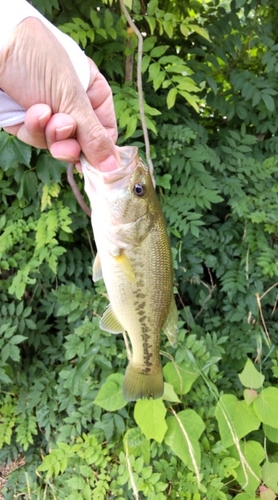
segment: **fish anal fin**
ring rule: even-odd
[[[102,273],[101,261],[98,253],[97,252],[93,265],[93,281],[96,282],[103,278]]]
[[[131,361],[128,366],[125,375],[123,383],[123,395],[126,401],[135,401],[142,398],[150,398],[157,399],[163,396],[164,389],[164,385],[163,376],[161,368],[155,373],[142,373],[142,370],[138,369]]]
[[[126,277],[131,283],[135,283],[136,281],[134,270],[130,261],[126,255],[122,251],[119,255],[115,256],[114,257],[114,258],[119,266]]]
[[[162,328],[172,346],[176,344],[177,340],[178,330],[178,313],[175,301],[173,295],[172,299],[171,304],[168,315],[164,324]]]
[[[110,305],[109,305],[107,309],[105,311],[100,321],[99,325],[101,329],[110,333],[115,334],[123,333],[124,329],[116,317]]]

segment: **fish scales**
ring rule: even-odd
[[[164,386],[159,351],[161,331],[170,316],[171,339],[175,339],[177,326],[177,313],[173,298],[173,275],[171,251],[164,218],[152,184],[152,180],[147,168],[137,156],[137,148],[122,148],[130,161],[126,164],[125,177],[109,182],[105,181],[102,175],[83,162],[83,170],[85,178],[85,188],[90,199],[92,208],[92,224],[99,257],[94,265],[94,279],[104,278],[110,303],[100,323],[101,328],[114,333],[127,332],[132,346],[132,358],[127,369],[123,386],[124,397],[128,400],[135,400],[142,397],[162,397]],[[135,188],[140,190],[143,185],[144,195],[133,194]]]

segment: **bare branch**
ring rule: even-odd
[[[137,84],[139,104],[139,108],[144,139],[146,152],[146,158],[152,175],[153,177],[153,165],[150,154],[150,144],[149,139],[144,110],[143,86],[142,83],[142,67],[143,45],[143,39],[142,35],[133,21],[125,5],[123,0],[119,0],[120,5],[123,13],[126,18],[128,23],[136,35],[138,39],[138,46],[137,77]]]

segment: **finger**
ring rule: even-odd
[[[45,136],[49,149],[51,145],[59,141],[63,141],[70,138],[74,137],[76,133],[76,122],[74,118],[70,115],[65,113],[57,113],[52,115],[45,128]]]
[[[44,137],[44,129],[51,115],[51,110],[49,106],[44,104],[36,104],[38,105],[31,106],[26,113],[24,123],[18,124],[11,126],[5,127],[4,130],[8,133],[16,136],[21,140],[26,143],[39,148],[46,148],[47,146]]]
[[[77,107],[73,106],[72,114],[75,118],[77,124],[76,137],[89,163],[103,171],[110,171],[120,167],[120,158],[115,143],[117,136],[117,126],[113,103],[112,92],[105,78],[100,74],[98,69],[92,61],[88,59],[90,66],[91,76],[89,86],[86,94],[87,104],[83,101],[83,107],[80,101]],[[84,113],[84,109],[89,105],[88,111]]]
[[[16,134],[19,139],[24,142],[38,148],[43,149],[47,148],[47,144],[45,138],[45,128],[51,116],[52,112],[50,106],[43,104],[35,104],[28,109],[26,113],[24,122],[18,129]]]
[[[52,156],[62,161],[75,162],[79,160],[80,153],[81,149],[79,144],[74,137],[76,132],[76,122],[73,117],[64,113],[57,113],[52,116],[47,125],[45,131],[45,135],[48,147]]]
[[[101,124],[107,131],[116,144],[117,138],[117,125],[113,101],[113,97],[111,89],[107,81],[99,71],[97,67],[93,61],[88,58],[90,69],[91,75],[90,82],[89,86],[87,90],[87,94],[95,114]]]
[[[71,139],[67,139],[55,142],[49,148],[50,152],[53,157],[62,161],[71,162],[76,162],[79,160],[81,149],[79,144],[77,140],[73,138],[69,138]]]
[[[11,135],[15,135],[16,136],[18,131],[22,125],[23,124],[16,124],[18,125],[6,126],[8,127],[3,127],[3,130]]]

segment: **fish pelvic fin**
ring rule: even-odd
[[[126,401],[135,401],[142,398],[150,398],[157,399],[163,396],[164,389],[164,384],[162,370],[160,366],[157,373],[142,373],[142,369],[135,366],[131,361],[128,366],[125,375],[123,383],[123,395]]]
[[[111,305],[109,305],[105,311],[100,321],[99,325],[101,329],[110,333],[115,334],[123,333],[124,329],[116,317],[111,307]]]
[[[178,313],[174,297],[173,295],[170,308],[168,316],[162,328],[172,346],[176,344],[177,340],[178,330]]]

